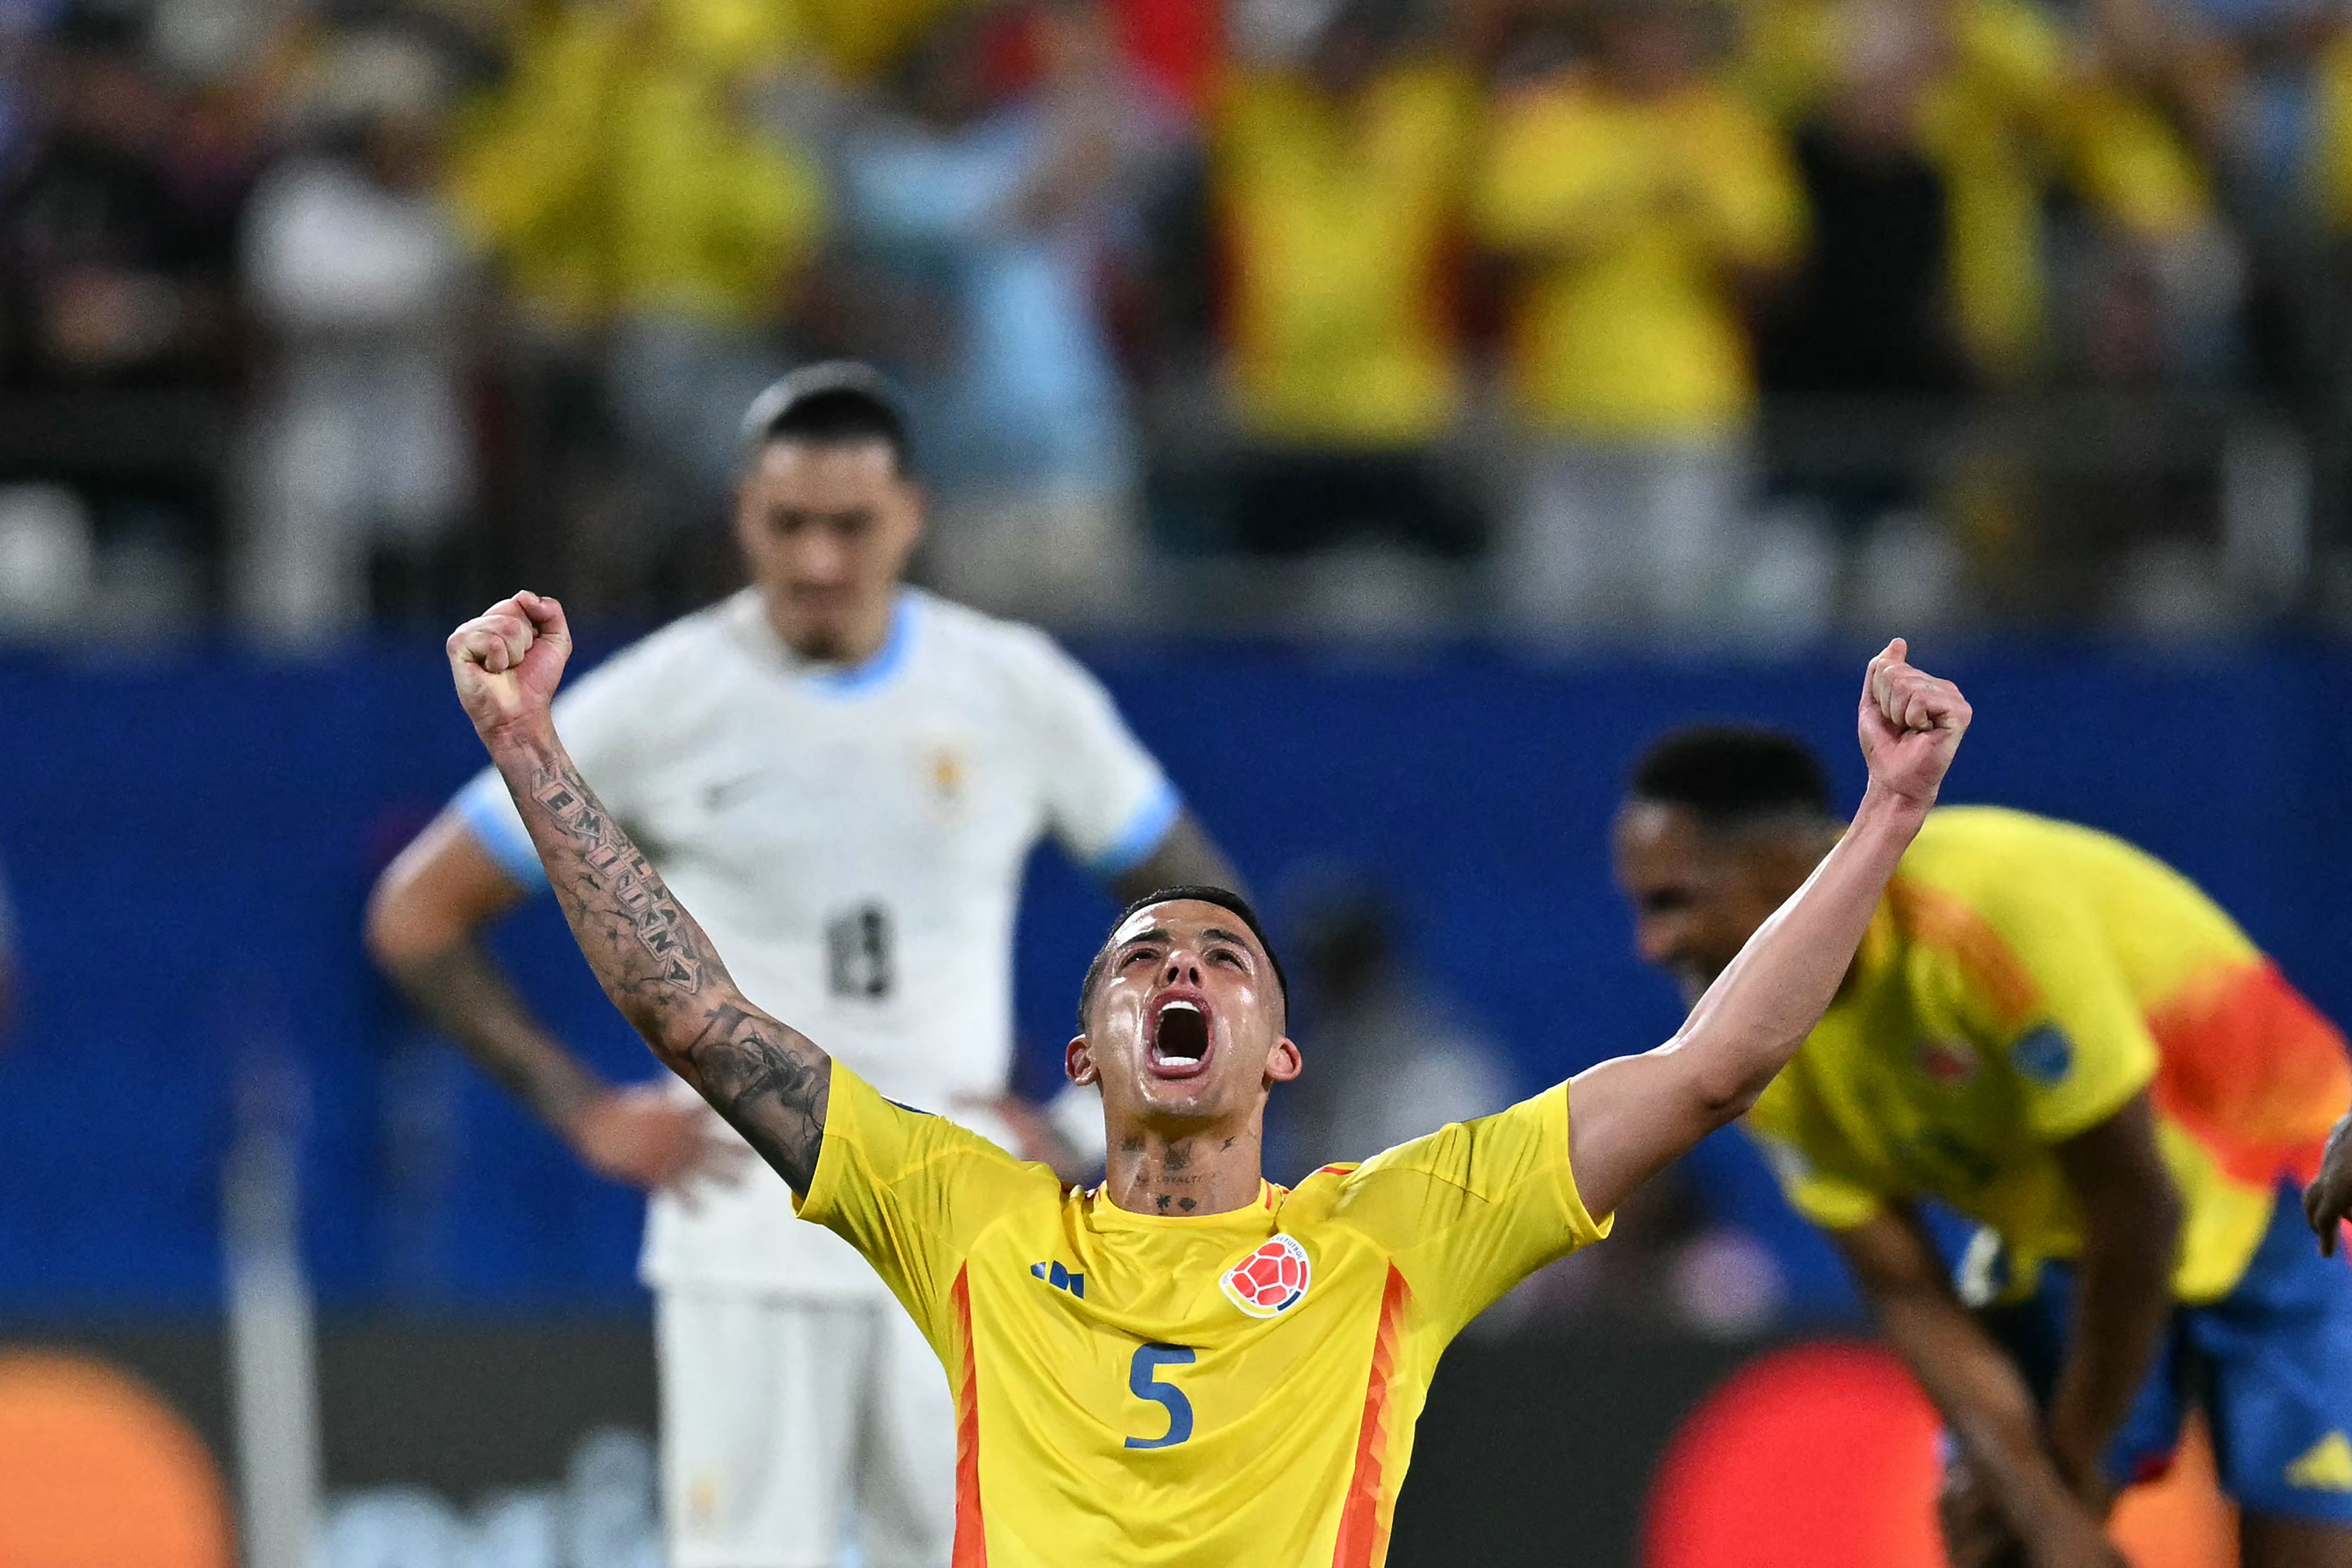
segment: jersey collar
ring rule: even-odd
[[[804,659],[784,645],[770,623],[756,585],[745,592],[749,601],[747,621],[786,672],[797,677],[810,693],[829,699],[852,700],[875,695],[893,684],[906,671],[919,631],[920,596],[915,590],[900,588],[894,601],[890,622],[881,646],[867,659],[856,664],[824,664]]]
[[[1087,1213],[1095,1228],[1105,1230],[1127,1229],[1139,1230],[1181,1228],[1196,1230],[1224,1227],[1238,1231],[1267,1231],[1286,1190],[1261,1177],[1256,1199],[1238,1208],[1209,1215],[1149,1214],[1126,1210],[1110,1200],[1099,1185],[1086,1194]]]
[[[845,699],[868,695],[890,685],[903,670],[912,648],[917,613],[915,594],[901,588],[894,603],[890,624],[881,647],[863,664],[852,666],[824,666],[808,675],[812,689],[824,695]]]

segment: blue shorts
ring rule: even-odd
[[[2168,1467],[2188,1409],[2201,1406],[2211,1430],[2221,1488],[2247,1511],[2352,1526],[2352,1258],[2324,1259],[2302,1217],[2299,1193],[2283,1187],[2273,1219],[2237,1288],[2217,1303],[2176,1308],[2147,1381],[2108,1455],[2109,1472],[2118,1486],[2151,1478]],[[2028,1300],[1987,1310],[1982,1320],[2020,1364],[2039,1397],[2046,1400],[2053,1388],[2071,1322],[2075,1270],[2050,1263]]]

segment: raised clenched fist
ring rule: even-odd
[[[572,643],[559,602],[526,591],[516,593],[459,626],[445,644],[459,700],[480,736],[488,742],[503,734],[544,725]]]
[[[1972,719],[1972,710],[1957,687],[1908,664],[1906,642],[1897,637],[1870,662],[1859,704],[1858,734],[1873,785],[1922,807],[1932,805],[1960,740]]]

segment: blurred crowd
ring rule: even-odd
[[[737,418],[762,383],[812,355],[871,357],[908,388],[936,519],[922,570],[952,593],[1054,622],[1216,622],[1263,611],[1335,624],[1492,624],[1543,639],[1738,629],[1801,637],[1851,614],[2109,613],[2196,628],[2315,607],[2339,562],[2352,403],[2344,304],[2352,221],[2352,33],[2332,0],[0,0],[0,628],[186,626],[224,615],[261,637],[316,645],[375,618],[436,618],[521,575],[592,610],[644,618],[706,597],[730,571],[723,526]]]

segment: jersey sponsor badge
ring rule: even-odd
[[[954,747],[943,745],[933,748],[927,758],[929,778],[932,791],[943,801],[952,801],[962,793],[965,776],[965,766],[960,752]]]
[[[1963,1040],[1937,1039],[1923,1041],[1918,1049],[1917,1062],[1922,1074],[1940,1088],[1956,1089],[1965,1085],[1977,1071],[1978,1059],[1972,1048]]]
[[[925,744],[919,749],[918,764],[923,797],[936,820],[943,824],[952,824],[961,820],[970,794],[971,767],[965,747],[945,740]]]
[[[2016,1042],[2010,1056],[2019,1072],[2032,1082],[2044,1087],[2055,1086],[2068,1075],[2074,1061],[2074,1048],[2070,1040],[2056,1027],[2045,1024],[2033,1029]]]
[[[1276,1317],[1302,1300],[1311,1283],[1311,1262],[1303,1245],[1286,1233],[1277,1233],[1229,1270],[1220,1281],[1226,1297],[1247,1316],[1263,1319]]]

